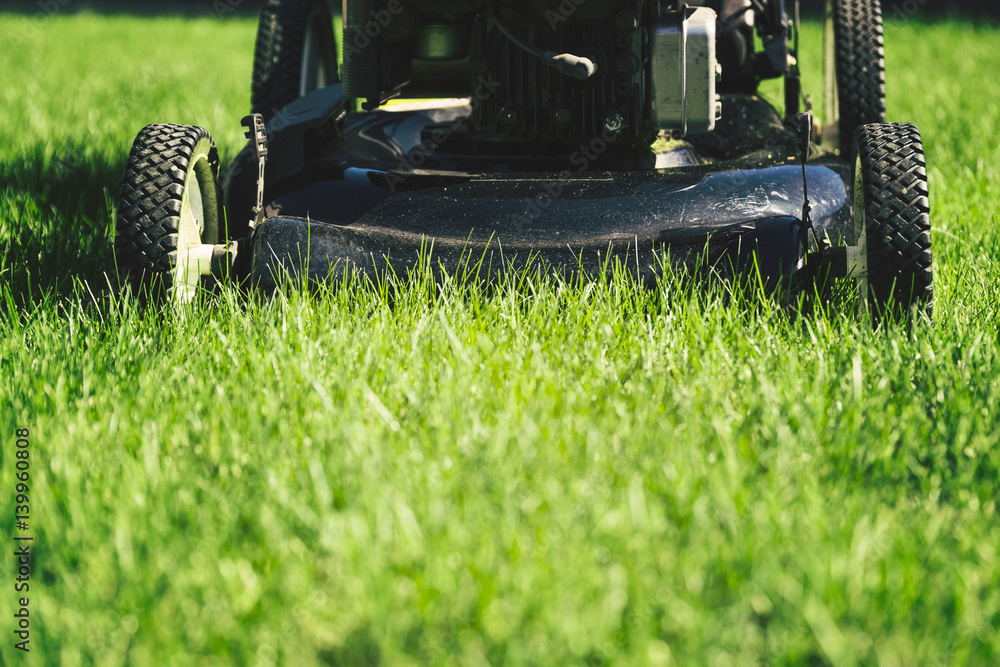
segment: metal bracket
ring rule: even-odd
[[[174,275],[173,295],[177,302],[182,304],[193,302],[198,287],[203,277],[212,276],[219,278],[227,276],[239,251],[239,242],[231,241],[224,244],[197,244],[178,254],[177,265]]]
[[[803,188],[803,203],[801,219],[803,235],[807,237],[811,229],[818,248],[822,248],[822,244],[815,230],[811,216],[812,207],[809,198],[808,190],[807,165],[810,149],[812,142],[813,120],[810,112],[796,114],[790,118],[791,129],[797,134],[799,141],[799,158],[801,163]]]
[[[807,263],[815,267],[817,274],[821,267],[827,267],[829,271],[829,276],[833,278],[841,278],[862,279],[867,277],[867,270],[866,251],[864,247],[860,246],[844,246],[828,247],[810,254],[810,258]]]
[[[257,193],[256,204],[253,210],[254,217],[250,222],[250,229],[254,229],[266,219],[266,215],[263,200],[264,195],[265,171],[266,160],[268,153],[268,146],[264,120],[262,114],[255,113],[244,117],[241,121],[241,125],[248,128],[245,135],[253,144],[258,163]]]
[[[788,67],[785,73],[785,114],[788,119],[800,112],[800,98],[802,94],[802,88],[799,64],[799,53],[800,9],[799,0],[794,0],[794,16],[790,22],[786,21],[786,32],[790,24],[793,34],[793,43],[788,56]]]
[[[688,85],[687,77],[688,71],[687,53],[688,47],[688,39],[686,15],[686,4],[678,3],[681,8],[679,14],[681,37],[680,41],[681,85],[683,96],[681,114],[681,128],[682,136],[686,137],[688,132],[688,112],[689,108]]]
[[[766,59],[766,67],[758,69],[759,74],[766,78],[778,77],[786,73],[789,69],[789,31],[791,27],[785,8],[785,0],[772,0],[767,6],[770,15],[761,18],[757,23],[757,31],[763,46],[763,54]]]

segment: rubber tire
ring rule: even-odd
[[[251,106],[253,113],[260,113],[268,121],[277,111],[314,88],[302,81],[307,30],[311,19],[319,26],[321,42],[319,48],[326,74],[324,86],[339,82],[337,43],[333,28],[333,20],[325,0],[269,0],[260,15],[256,41],[253,72]]]
[[[859,128],[870,123],[886,123],[885,57],[882,14],[879,0],[833,0],[833,12],[837,93],[839,109],[839,131],[841,155],[852,162],[853,137]]]
[[[857,131],[854,140],[856,155],[854,172],[855,186],[855,215],[859,215],[858,206],[863,207],[867,266],[868,304],[877,322],[889,317],[897,318],[917,311],[930,316],[932,311],[933,281],[928,185],[924,152],[918,128],[910,123],[868,124]]]
[[[173,271],[176,266],[185,189],[189,178],[196,178],[201,196],[200,219],[204,221],[200,242],[213,244],[223,240],[221,194],[218,183],[219,161],[216,147],[209,132],[202,127],[168,124],[152,124],[142,129],[133,143],[126,166],[120,193],[116,226],[115,251],[120,275],[135,288],[147,287],[157,299],[173,286]]]

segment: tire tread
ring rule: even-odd
[[[833,3],[836,52],[836,70],[840,119],[841,154],[849,157],[855,132],[863,125],[886,122],[885,56],[882,14],[879,0],[837,0]]]
[[[298,98],[302,56],[308,20],[314,5],[320,4],[325,9],[325,2],[314,0],[268,0],[260,15],[256,40],[252,79],[251,112],[262,114],[266,120],[272,118],[278,110]]]
[[[870,300],[877,313],[902,307],[918,306],[930,314],[933,295],[933,285],[930,212],[925,157],[919,132],[915,125],[905,123],[868,124],[856,132],[856,143],[862,173],[868,252],[868,279]]]
[[[115,251],[120,273],[133,283],[145,276],[160,276],[166,288],[170,286],[172,269],[176,262],[177,240],[183,191],[190,161],[199,142],[212,137],[201,127],[170,124],[151,124],[142,129],[135,140],[127,162],[120,191],[116,224]],[[219,163],[217,149],[212,141],[209,158],[214,177],[218,177]]]

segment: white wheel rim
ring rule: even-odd
[[[207,207],[217,205],[214,193],[205,189],[214,187],[214,180],[207,154],[198,152],[191,160],[182,195],[178,226],[177,254],[173,274],[173,298],[180,303],[189,303],[194,299],[201,276],[211,269],[212,245],[218,235],[218,222]]]
[[[859,303],[859,312],[863,314],[868,310],[868,283],[867,279],[868,271],[867,237],[866,228],[866,215],[864,199],[864,187],[860,154],[855,158],[853,186],[853,218],[854,236],[853,243],[858,248],[857,252],[860,265],[860,275],[854,277],[858,293]]]
[[[204,229],[204,221],[205,215],[200,183],[198,179],[192,175],[188,177],[182,202],[186,203],[186,206],[182,204],[182,212],[186,209],[191,220],[188,226],[192,228],[192,231],[196,231],[197,238],[199,243]]]

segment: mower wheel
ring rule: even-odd
[[[909,123],[867,124],[855,134],[854,198],[855,244],[863,247],[867,265],[867,278],[860,283],[876,321],[921,312],[930,317],[932,305],[932,262],[928,188],[924,153],[918,129]]]
[[[215,244],[220,240],[221,198],[218,185],[219,161],[216,147],[209,133],[201,127],[167,124],[147,125],[137,136],[129,155],[121,188],[116,227],[115,250],[120,274],[135,288],[146,287],[156,299],[179,283],[183,267],[178,262],[178,254],[201,244]]]
[[[266,121],[271,119],[278,110],[305,94],[339,81],[337,44],[331,15],[325,0],[269,0],[260,15],[256,42],[252,84],[252,112],[262,114]]]
[[[882,14],[879,0],[827,0],[826,70],[827,124],[836,129],[836,146],[845,160],[851,161],[854,135],[859,128],[866,124],[886,122],[885,61]]]

